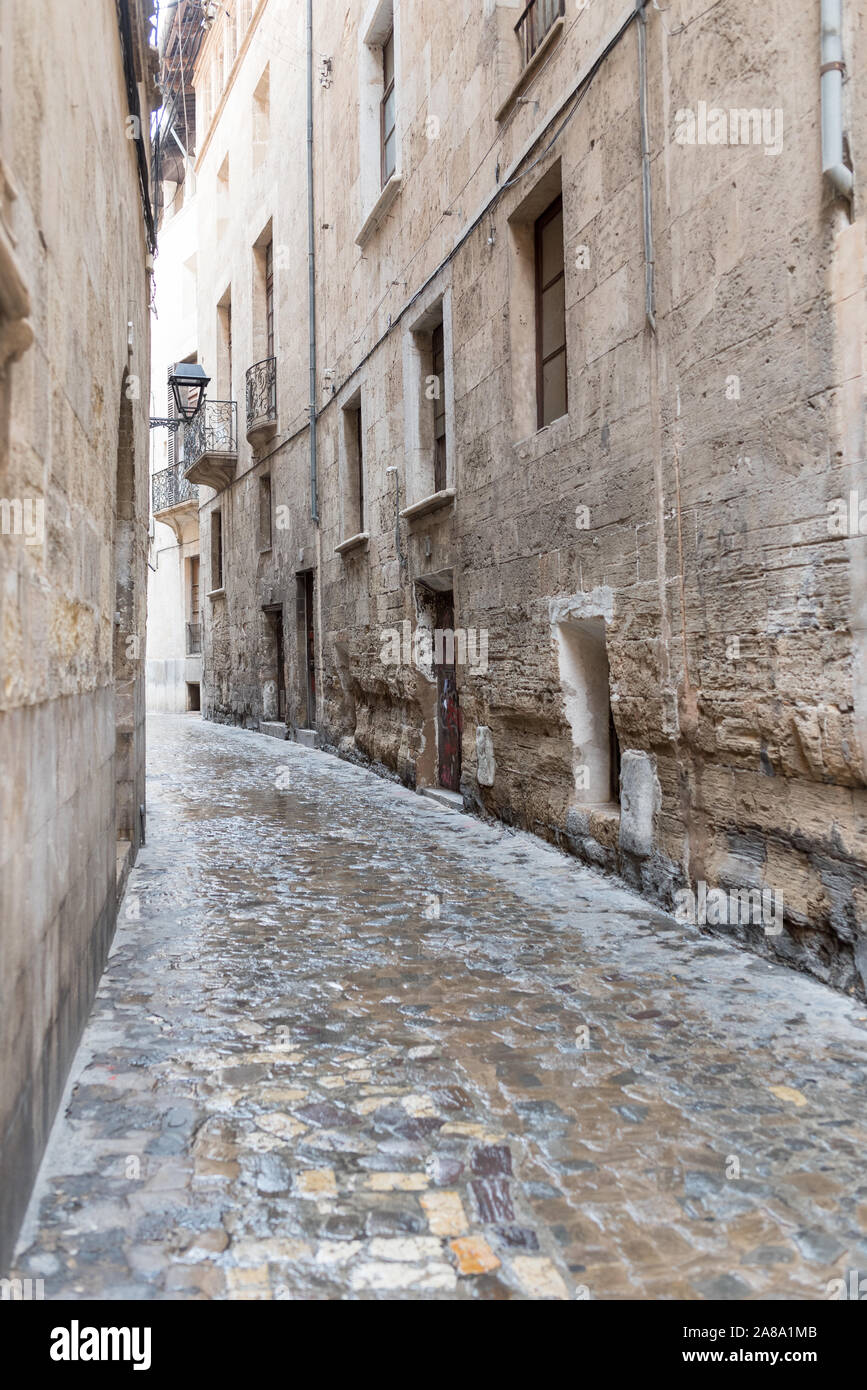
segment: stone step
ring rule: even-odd
[[[320,741],[320,737],[318,731],[314,729],[296,729],[295,734],[295,741],[304,746],[311,749],[318,749]]]
[[[286,725],[282,722],[260,721],[259,726],[259,732],[268,736],[284,740],[288,739],[289,731]]]
[[[436,801],[449,809],[463,812],[464,804],[462,795],[440,787],[426,787],[421,789],[423,795]]]

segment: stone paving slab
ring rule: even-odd
[[[187,716],[154,716],[149,723],[149,839],[130,878],[117,936],[27,1216],[13,1274],[44,1279],[46,1298],[99,1299],[823,1299],[830,1280],[867,1268],[866,1088],[867,1014],[862,1004],[665,916],[622,887],[527,835],[483,824],[326,754]]]

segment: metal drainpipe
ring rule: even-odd
[[[317,355],[315,312],[315,244],[313,175],[314,171],[313,78],[313,0],[307,0],[307,58],[308,70],[307,117],[308,248],[309,353],[310,371],[310,462],[311,516],[318,525],[319,519],[317,493]]]
[[[823,173],[839,195],[851,200],[853,188],[853,174],[843,163],[843,136],[842,91],[844,70],[842,35],[842,0],[821,0],[821,57],[822,153]]]
[[[647,57],[646,50],[647,0],[636,0],[639,13],[638,36],[639,70],[639,95],[642,161],[643,219],[645,258],[645,290],[646,318],[652,332],[656,334],[654,271],[654,251],[653,244],[651,170],[647,105],[648,101]]]

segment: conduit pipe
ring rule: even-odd
[[[638,37],[639,71],[639,97],[641,136],[644,244],[645,254],[645,290],[646,320],[652,332],[656,333],[653,236],[652,223],[652,201],[651,164],[648,123],[648,86],[646,40],[647,13],[646,8],[647,0],[636,0],[639,14]]]
[[[309,403],[311,516],[315,522],[319,522],[317,472],[317,352],[315,306],[315,270],[314,183],[313,54],[313,0],[307,0],[307,161],[308,225],[308,286],[310,399]]]
[[[842,94],[844,71],[842,32],[842,0],[821,0],[821,105],[823,173],[840,196],[851,199],[853,188],[853,175],[843,162],[843,127]]]

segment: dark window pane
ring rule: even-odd
[[[543,360],[547,358],[558,349],[565,347],[566,338],[565,317],[565,279],[562,277],[541,294],[541,352]]]
[[[396,143],[394,133],[387,140],[385,144],[384,157],[384,178],[386,182],[395,171],[395,153]]]
[[[541,426],[546,425],[566,414],[567,409],[566,354],[564,350],[544,365],[542,372],[542,413]]]
[[[273,269],[273,243],[269,242],[265,249],[265,282],[266,304],[266,324],[267,354],[269,358],[274,356],[275,339],[274,330],[274,292]]]
[[[565,14],[565,0],[531,0],[516,27],[521,46],[524,64],[528,63],[538,48],[557,17]]]
[[[396,142],[395,137],[396,115],[396,101],[394,87],[394,40],[392,32],[383,45],[383,90],[380,115],[382,151],[382,181],[383,187],[395,171],[396,165]]]
[[[436,379],[436,393],[433,400],[434,432],[434,490],[438,491],[446,486],[446,423],[444,325],[440,324],[433,329],[431,342],[433,375]]]
[[[396,100],[393,88],[386,98],[383,104],[383,111],[384,131],[387,137],[393,132],[395,125],[395,112]]]
[[[566,326],[565,315],[564,232],[562,200],[558,197],[536,222],[535,231],[536,259],[536,344],[537,366],[537,424],[540,428],[566,413]]]
[[[541,232],[541,273],[542,285],[546,285],[564,269],[563,218],[562,209],[552,218],[543,225]]]
[[[444,435],[436,440],[434,466],[434,492],[443,491],[447,485],[446,450],[446,441]]]
[[[360,407],[355,413],[357,475],[358,531],[364,530],[364,453],[362,415]]]
[[[388,37],[383,47],[383,60],[384,86],[387,88],[392,82],[394,78],[394,36],[392,32]]]

